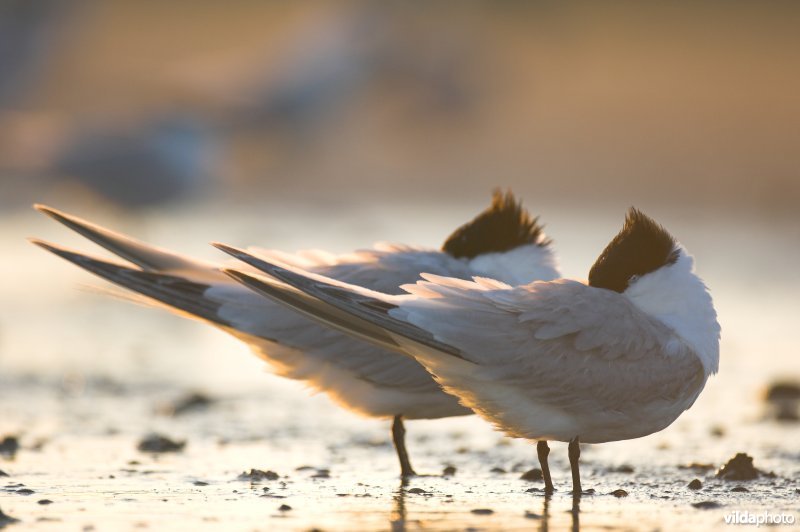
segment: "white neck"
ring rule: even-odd
[[[533,244],[528,244],[503,252],[488,253],[476,256],[468,262],[471,269],[478,275],[501,281],[513,286],[525,285],[538,280],[549,281],[560,277],[555,258],[549,246],[540,246]]]
[[[679,248],[679,258],[674,264],[666,266],[643,276],[629,286],[624,293],[636,306],[649,315],[658,319],[667,325],[693,349],[703,365],[707,375],[717,373],[719,362],[719,346],[720,328],[710,295],[704,283],[693,271],[693,259],[683,248]]]

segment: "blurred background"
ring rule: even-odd
[[[800,198],[800,70],[800,9],[792,2],[609,2],[336,2],[60,2],[56,0],[5,0],[0,7],[0,209],[24,209],[32,200],[74,202],[98,195],[127,207],[149,207],[176,201],[240,201],[262,204],[279,193],[282,201],[348,203],[368,197],[375,201],[461,202],[465,198],[484,198],[491,187],[506,184],[533,201],[620,205],[653,201],[689,209],[744,212],[770,219],[795,215]]]
[[[104,448],[112,464],[130,459],[135,438],[154,427],[192,440],[187,469],[203,467],[224,480],[266,456],[266,465],[340,464],[358,446],[393,485],[396,468],[385,425],[346,414],[321,396],[310,398],[302,385],[269,376],[241,344],[216,329],[108,297],[106,284],[26,243],[31,235],[88,251],[97,249],[29,208],[32,202],[45,203],[153,243],[214,261],[223,259],[208,241],[292,250],[317,247],[342,252],[387,240],[439,247],[449,233],[487,206],[493,187],[511,187],[552,236],[565,276],[584,278],[597,255],[619,229],[626,209],[634,204],[664,224],[696,257],[698,270],[711,289],[723,329],[721,368],[695,407],[668,429],[650,438],[594,447],[588,463],[615,464],[627,456],[637,471],[676,476],[675,464],[692,461],[720,462],[743,449],[755,455],[757,464],[797,478],[796,409],[780,423],[769,418],[762,394],[778,378],[800,390],[797,340],[800,246],[800,8],[796,2],[342,2],[2,0],[0,4],[0,358],[0,434],[17,434],[26,448],[41,449],[40,441],[63,442],[16,464],[16,469],[65,468],[57,480],[70,489],[77,475],[87,477],[87,498],[113,488],[92,484],[109,472],[93,469],[95,449]],[[479,464],[523,462],[533,457],[524,441],[511,445],[478,419],[463,418],[408,427],[417,470],[438,471],[444,462],[475,469],[474,455],[445,452],[455,446],[486,451]],[[203,389],[224,406],[188,422],[154,416],[154,402],[181,395],[187,389]],[[654,489],[638,515],[651,519]],[[216,442],[238,442],[225,457]]]

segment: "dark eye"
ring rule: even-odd
[[[629,285],[637,281],[640,277],[639,275],[635,274],[628,279],[628,283]]]

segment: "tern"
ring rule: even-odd
[[[710,375],[718,371],[720,327],[709,291],[694,270],[694,259],[664,228],[638,210],[630,208],[623,227],[592,265],[587,282],[563,279],[536,282],[515,287],[497,279],[476,277],[470,281],[426,273],[414,284],[404,285],[405,295],[385,294],[268,261],[219,243],[214,245],[270,276],[229,268],[225,272],[248,287],[340,330],[413,357],[427,369],[448,393],[510,436],[535,440],[547,492],[554,491],[547,460],[550,440],[567,442],[575,496],[582,494],[579,469],[580,443],[599,443],[643,437],[666,428],[696,401]]]
[[[472,414],[454,397],[442,391],[424,368],[412,359],[342,334],[249,290],[220,271],[220,265],[203,262],[146,244],[49,207],[38,205],[34,207],[128,262],[124,264],[96,258],[33,238],[35,244],[107,280],[138,293],[178,313],[215,325],[248,344],[278,375],[301,381],[314,390],[324,392],[339,405],[368,417],[392,418],[392,437],[404,478],[415,474],[406,451],[404,419],[431,419]],[[453,233],[439,250],[381,243],[374,248],[340,256],[315,250],[293,254],[251,248],[257,257],[285,262],[328,276],[387,293],[401,293],[399,286],[417,280],[421,271],[468,279],[475,275],[489,275],[514,285],[559,277],[550,240],[545,235],[537,218],[532,217],[510,193],[497,192],[488,208]]]

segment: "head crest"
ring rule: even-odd
[[[662,266],[674,263],[678,257],[678,251],[676,241],[662,226],[640,211],[631,207],[628,212],[622,229],[607,246],[598,258],[589,273],[589,285],[623,293],[631,280],[656,270]]]
[[[507,251],[523,245],[532,244],[546,247],[551,241],[545,237],[537,217],[532,217],[515,198],[511,191],[503,193],[498,189],[494,191],[491,205],[472,220],[460,227],[449,236],[442,247],[443,251],[457,258],[473,258],[482,254]]]

